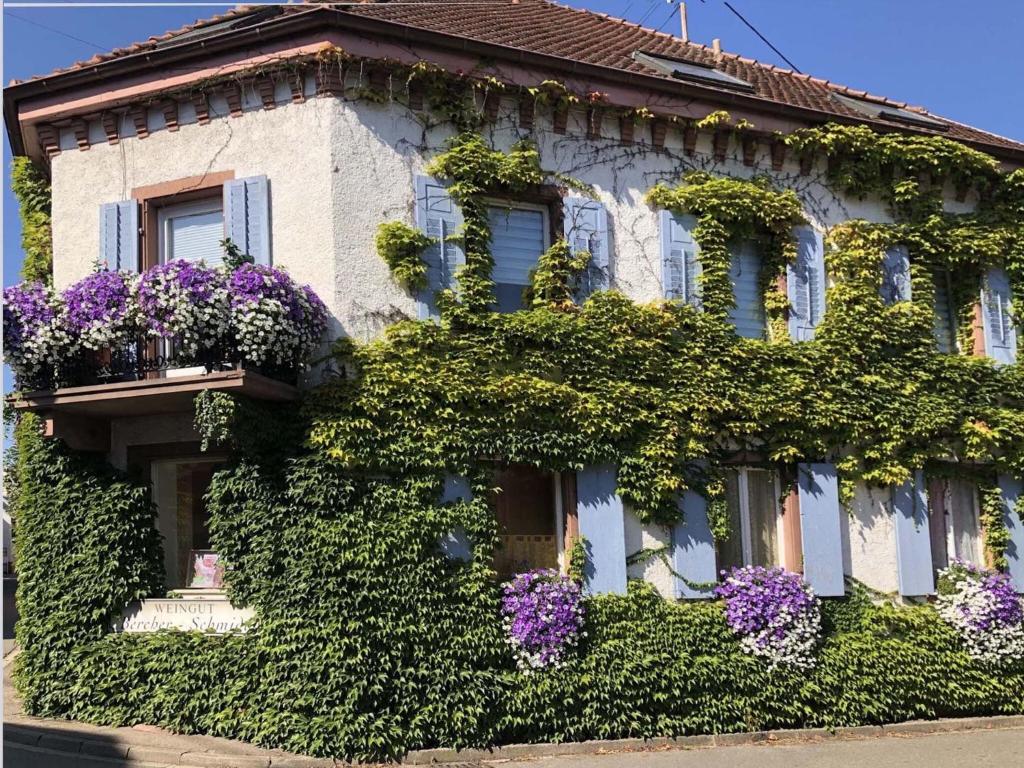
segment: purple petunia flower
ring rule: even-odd
[[[799,575],[777,567],[748,566],[721,573],[725,580],[715,588],[716,595],[725,601],[725,618],[731,629],[741,637],[741,644],[749,652],[767,659],[772,666],[783,664],[806,668],[814,665],[813,649],[820,635],[820,604],[812,590]]]
[[[505,626],[519,667],[527,671],[561,665],[564,661],[568,650],[576,645],[583,634],[584,611],[580,585],[550,569],[538,569],[519,574],[504,586],[501,610]]]
[[[127,273],[116,271],[97,271],[67,288],[62,295],[66,309],[66,321],[68,332],[78,337],[85,348],[96,350],[121,343],[137,330],[135,305],[132,297],[133,277]]]

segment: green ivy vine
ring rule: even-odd
[[[11,188],[18,202],[22,233],[21,244],[24,255],[20,276],[27,281],[51,282],[53,262],[50,183],[39,167],[29,157],[15,157],[12,162],[11,177]]]

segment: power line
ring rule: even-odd
[[[642,28],[645,21],[646,22],[648,16],[653,13],[658,4],[656,0],[651,0],[650,6],[647,10],[647,12],[642,15],[638,23]]]
[[[679,12],[680,8],[679,2],[675,2],[673,9],[665,20],[661,24],[656,31],[661,32],[664,28],[676,15]]]
[[[110,49],[91,42],[46,25],[21,16],[5,9],[5,13],[9,16],[25,23],[41,28],[50,32],[95,48],[100,51],[106,51]]]
[[[723,0],[723,4],[752,31],[798,74],[802,74],[801,70],[776,47],[755,27],[726,0]]]

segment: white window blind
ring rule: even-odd
[[[220,199],[163,207],[158,214],[161,238],[161,262],[182,259],[192,262],[202,261],[208,268],[223,264],[224,252],[220,244],[224,237],[224,216]]]
[[[497,308],[499,312],[511,312],[522,308],[522,291],[530,282],[530,273],[547,247],[547,235],[546,218],[543,210],[539,208],[491,206],[488,210],[492,239],[491,247],[494,264],[492,275],[496,286]]]

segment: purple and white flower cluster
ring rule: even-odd
[[[995,665],[1007,662],[1024,660],[1024,605],[1008,575],[957,560],[948,568],[940,571],[937,608],[942,618],[958,631],[969,654],[974,658],[987,664]]]
[[[505,585],[501,609],[504,625],[519,668],[527,672],[559,666],[564,663],[570,650],[576,647],[583,634],[584,610],[580,586],[576,582],[552,569],[538,569],[518,574]]]
[[[4,328],[7,356],[20,386],[50,386],[55,380],[55,368],[80,353],[132,345],[140,335],[172,342],[176,363],[186,365],[200,363],[214,354],[249,364],[287,370],[297,370],[318,347],[327,328],[327,307],[308,286],[299,286],[282,270],[244,263],[236,267],[210,268],[180,259],[151,268],[142,274],[99,270],[57,294],[43,283],[23,283],[4,290]]]
[[[64,290],[61,296],[64,305],[67,330],[84,349],[97,350],[123,343],[136,332],[138,320],[138,307],[135,295],[135,281],[137,276],[126,272],[101,270],[93,273]]]
[[[308,286],[297,287],[285,272],[266,266],[244,263],[232,272],[227,282],[230,295],[231,319],[239,350],[243,358],[258,365],[290,366],[306,358],[316,350],[326,326],[327,311],[322,301]]]
[[[72,353],[75,346],[68,332],[63,303],[50,287],[39,282],[17,284],[4,289],[3,328],[5,359],[11,366],[15,377],[24,386],[32,386],[46,379],[47,371],[51,370],[64,358]]]
[[[740,638],[741,645],[749,653],[766,659],[771,667],[782,665],[804,669],[812,668],[816,663],[814,650],[821,636],[820,602],[809,585],[804,582],[800,575],[777,567],[748,566],[723,572],[724,581],[715,589],[716,595],[724,599],[727,624]]]
[[[177,260],[151,268],[141,275],[138,282],[138,303],[144,332],[150,336],[172,341],[177,355],[196,360],[203,350],[222,349],[229,345],[230,325],[227,277],[223,271],[184,260]]]

